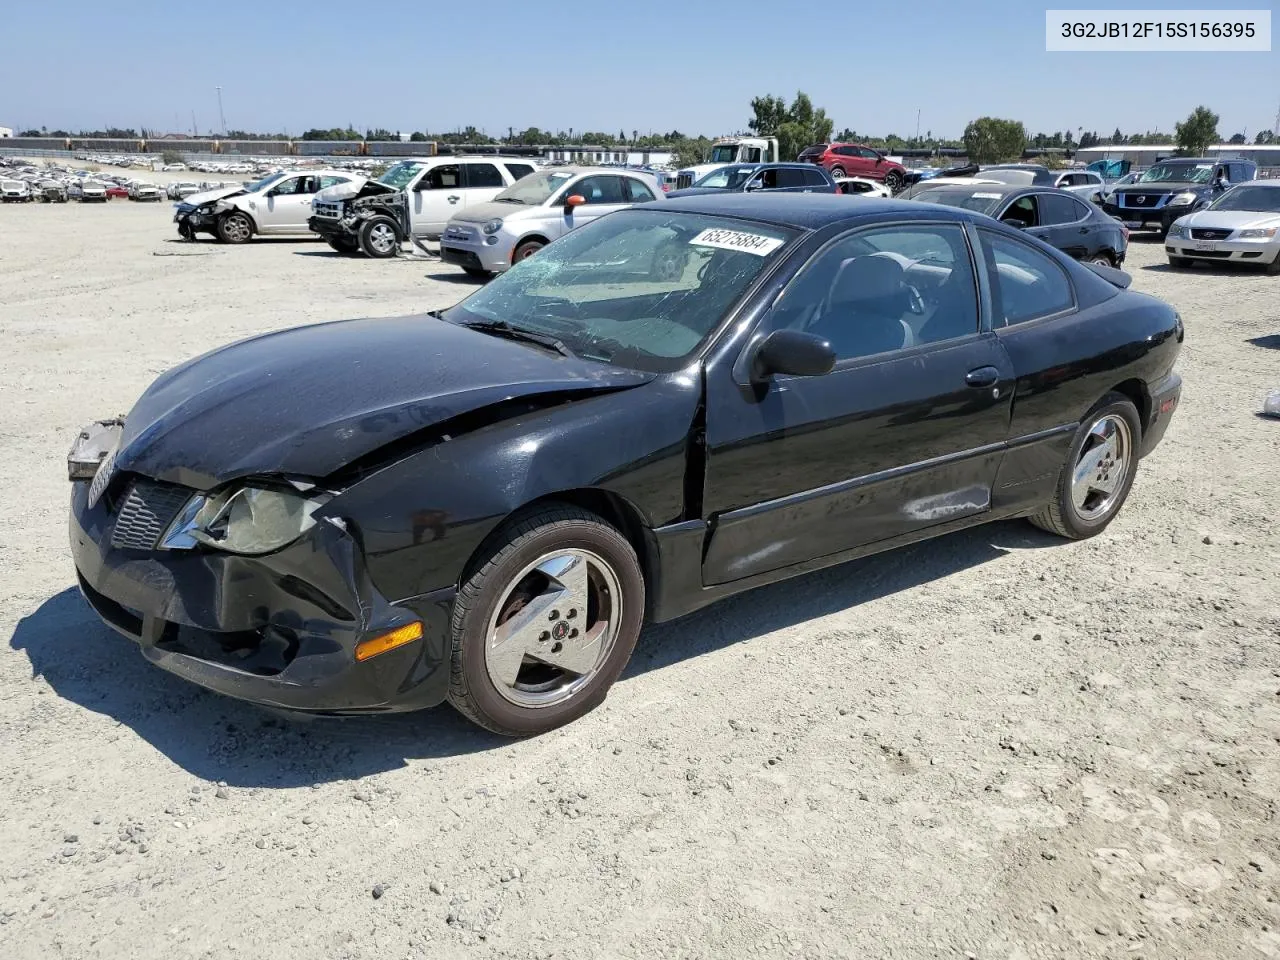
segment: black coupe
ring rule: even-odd
[[[537,734],[578,717],[600,702],[625,666],[644,622],[668,620],[753,586],[998,518],[1020,516],[1067,538],[1097,535],[1121,510],[1141,458],[1162,439],[1181,389],[1173,367],[1184,335],[1180,317],[1163,302],[1127,289],[1127,274],[1080,264],[996,221],[955,207],[828,196],[756,196],[694,197],[620,211],[577,229],[440,314],[324,323],[264,335],[205,354],[159,377],[123,421],[101,421],[83,430],[71,452],[70,540],[83,595],[155,664],[223,694],[280,707],[331,714],[407,710],[449,701],[476,722],[505,735]]]

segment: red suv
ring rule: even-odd
[[[905,168],[900,164],[887,159],[875,150],[859,144],[845,143],[830,143],[811,146],[802,151],[798,158],[802,162],[810,162],[821,165],[837,178],[844,176],[859,177],[882,181],[896,194],[905,184]]]

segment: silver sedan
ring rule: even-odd
[[[1170,265],[1174,267],[1189,266],[1193,261],[1241,263],[1263,266],[1270,275],[1280,275],[1280,180],[1254,180],[1235,185],[1205,208],[1174,221],[1167,234],[1165,247]]]

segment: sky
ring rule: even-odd
[[[693,0],[665,3],[499,0],[477,3],[242,2],[238,0],[196,5],[125,0],[59,0],[56,15],[40,3],[7,4],[0,58],[0,126],[88,129],[112,126],[191,132],[193,112],[201,135],[219,129],[218,86],[227,128],[300,134],[306,128],[344,126],[441,133],[472,125],[495,137],[524,129],[725,134],[746,129],[753,96],[807,94],[836,124],[864,134],[912,136],[919,132],[957,139],[970,119],[985,115],[1022,120],[1031,134],[1081,128],[1099,133],[1165,131],[1202,103],[1219,114],[1222,137],[1273,126],[1280,106],[1280,52],[1262,53],[1046,53],[1044,9],[1104,7],[1102,1],[912,0],[876,5]],[[1129,9],[1273,9],[1276,0],[1153,4],[1130,0]]]

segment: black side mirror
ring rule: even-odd
[[[1026,225],[1023,221],[1013,218],[1004,218],[999,222],[1016,229],[1026,229]]]
[[[821,376],[830,372],[836,362],[836,354],[827,340],[811,333],[790,329],[784,329],[771,332],[757,347],[752,364],[753,379],[762,380],[776,374],[799,376]]]

